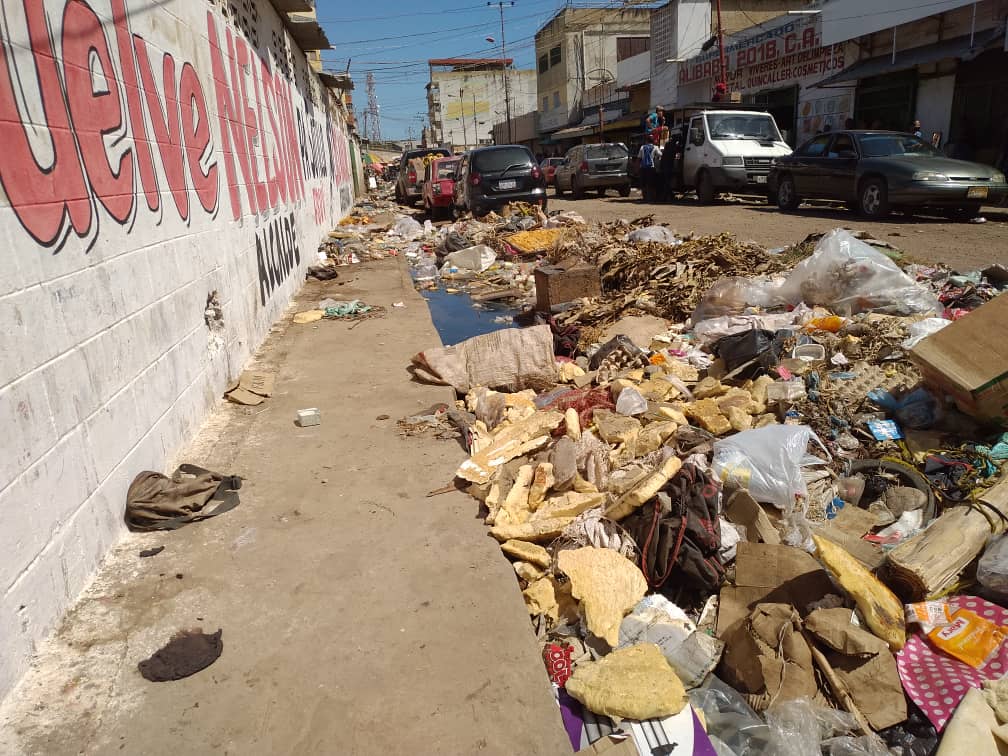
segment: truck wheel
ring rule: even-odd
[[[697,190],[698,201],[702,204],[712,204],[715,200],[715,189],[709,173],[703,170],[698,177]]]
[[[619,195],[622,197],[628,197],[631,192],[631,187],[628,185],[624,185],[619,187]]]
[[[572,192],[574,199],[579,200],[584,199],[584,189],[576,179],[572,179]]]
[[[862,214],[869,218],[882,218],[888,215],[890,209],[886,182],[880,178],[869,178],[862,183],[859,194],[860,208]]]
[[[397,204],[404,204],[402,194],[398,184],[395,189],[395,200]]]
[[[781,210],[790,212],[796,210],[800,203],[800,199],[797,194],[793,178],[790,176],[783,176],[779,181],[777,191],[776,203]]]

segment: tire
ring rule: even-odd
[[[966,222],[980,215],[981,205],[977,203],[967,206],[952,208],[945,214],[952,220]]]
[[[598,191],[598,197],[603,199],[606,195],[606,191],[607,192],[606,188],[599,188]]]
[[[868,218],[878,219],[886,217],[889,213],[890,209],[886,182],[882,179],[873,177],[862,182],[859,191],[859,207],[861,214]]]
[[[554,193],[556,197],[561,198],[564,196],[564,193],[560,186],[560,182],[558,180],[554,180]]]
[[[629,196],[631,192],[631,188],[629,185],[619,186],[619,195],[624,198]]]
[[[572,194],[575,200],[580,200],[584,198],[584,190],[577,181],[576,179],[572,179]]]
[[[778,208],[783,211],[791,212],[796,210],[800,204],[793,178],[788,175],[784,175],[778,182],[776,201]]]
[[[405,204],[403,200],[402,194],[398,184],[395,189],[395,200],[397,204]]]
[[[716,198],[716,194],[713,182],[708,172],[703,171],[698,175],[697,188],[697,196],[700,203],[706,205],[713,204]]]

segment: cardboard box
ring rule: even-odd
[[[921,341],[909,351],[911,358],[920,370],[926,384],[934,390],[951,396],[961,411],[975,417],[1008,425],[1008,341],[1005,337],[1005,326],[1008,321],[1008,294],[1002,294],[964,317]]]
[[[600,276],[597,268],[584,262],[571,260],[562,262],[556,265],[545,265],[535,269],[534,274],[536,289],[536,309],[542,312],[549,312],[552,306],[572,301],[584,297],[600,296],[601,291]]]

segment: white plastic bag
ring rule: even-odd
[[[648,407],[647,401],[637,389],[632,387],[626,387],[620,393],[616,403],[616,412],[622,415],[629,416],[639,415],[647,411]]]
[[[941,330],[953,322],[942,318],[926,318],[910,325],[909,329],[909,337],[902,342],[901,346],[905,349],[910,349],[928,336]]]
[[[758,502],[770,503],[786,511],[792,508],[797,497],[807,497],[807,489],[801,470],[802,465],[819,460],[806,454],[809,441],[813,439],[825,450],[817,436],[808,425],[771,425],[761,428],[743,431],[714,442],[713,469],[724,485],[747,490]]]
[[[681,240],[677,238],[673,232],[666,227],[654,225],[647,227],[636,229],[625,235],[624,240],[634,242],[653,242],[674,245],[681,244]]]
[[[978,563],[976,577],[981,586],[999,597],[1008,597],[1008,536],[1003,535],[993,539],[987,547]]]
[[[461,270],[477,272],[481,272],[491,267],[496,260],[496,254],[493,249],[486,245],[481,244],[453,252],[447,255],[442,266],[442,272],[447,272],[453,267]]]
[[[802,302],[811,305],[823,305],[836,314],[847,316],[862,312],[879,312],[896,315],[906,315],[943,312],[943,307],[931,291],[908,276],[888,257],[843,229],[834,229],[821,239],[812,255],[796,265],[778,292],[791,304]]]
[[[389,233],[399,237],[407,241],[412,241],[423,236],[424,232],[423,226],[417,221],[411,217],[403,216],[398,218]]]

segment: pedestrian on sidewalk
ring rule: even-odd
[[[657,138],[652,134],[648,140],[640,149],[638,156],[640,163],[642,202],[653,202],[656,190],[656,167],[660,164],[661,156],[661,150],[656,144]]]

